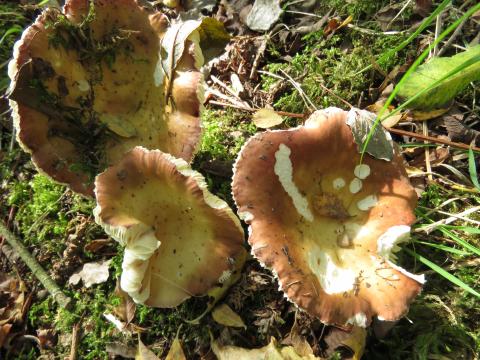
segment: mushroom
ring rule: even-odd
[[[396,320],[405,314],[412,299],[420,292],[423,276],[413,275],[392,263],[398,242],[406,240],[415,217],[413,211],[416,204],[416,195],[407,178],[401,157],[396,153],[391,162],[377,159],[365,154],[362,162],[350,128],[346,123],[349,112],[334,108],[314,112],[303,126],[288,130],[270,131],[258,134],[245,144],[234,166],[233,194],[241,218],[249,224],[251,252],[263,264],[274,272],[286,297],[305,310],[327,324],[367,326],[375,315],[384,320]]]
[[[115,239],[126,247],[122,266],[121,287],[137,302],[156,307],[174,307],[190,296],[204,295],[216,285],[226,284],[235,272],[239,271],[238,262],[244,261],[244,234],[239,220],[225,202],[209,192],[203,176],[190,168],[187,162],[157,150],[150,151],[140,146],[130,151],[116,164],[97,176],[95,183],[97,206],[94,211],[96,221]]]
[[[26,29],[14,48],[14,57],[9,66],[9,76],[12,81],[9,94],[18,141],[25,151],[29,152],[37,168],[59,182],[67,184],[72,190],[93,197],[93,179],[100,171],[119,160],[125,152],[138,145],[153,149],[159,149],[190,162],[195,152],[201,134],[200,113],[203,96],[203,79],[199,71],[203,59],[199,46],[199,36],[193,28],[180,52],[174,54],[176,61],[170,72],[173,82],[163,76],[161,40],[168,32],[167,18],[162,14],[149,12],[134,0],[67,0],[62,12],[52,8],[45,10],[30,27]]]

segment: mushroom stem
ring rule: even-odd
[[[215,286],[210,290],[208,291],[207,295],[210,298],[208,302],[207,308],[197,317],[191,320],[185,320],[186,323],[197,325],[201,322],[199,321],[214,308],[218,302],[218,301],[222,299],[230,288],[232,286],[240,279],[241,275],[241,271],[247,259],[247,251],[243,248],[241,252],[235,259],[235,266],[231,275],[227,280]]]
[[[0,237],[3,237],[14,250],[18,253],[20,257],[46,289],[57,303],[60,307],[67,309],[71,307],[72,303],[71,298],[67,297],[36,260],[23,245],[17,237],[7,229],[3,222],[0,222]]]

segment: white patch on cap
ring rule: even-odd
[[[78,85],[77,86],[80,91],[85,92],[89,91],[90,90],[90,86],[88,82],[89,81],[84,80],[81,80],[77,81]]]
[[[218,282],[222,284],[226,282],[231,276],[233,272],[230,270],[225,270],[221,275],[218,280]]]
[[[378,202],[376,195],[370,195],[357,202],[357,208],[363,211],[366,211],[375,206]]]
[[[356,177],[363,180],[363,179],[367,178],[370,174],[370,169],[369,165],[365,164],[359,164],[361,165],[357,165],[354,170],[354,173]]]
[[[397,244],[408,240],[410,236],[410,226],[404,225],[397,225],[391,227],[377,239],[377,254],[387,260],[391,258],[392,253],[394,253],[400,250],[399,246]]]
[[[408,240],[410,236],[410,227],[406,225],[397,225],[391,227],[377,239],[377,252],[378,256],[384,258],[391,267],[396,270],[408,277],[422,284],[426,283],[424,274],[418,275],[413,274],[409,272],[397,265],[390,260],[396,260],[394,253],[400,250],[399,243],[404,242]]]
[[[361,190],[363,185],[361,180],[357,178],[355,178],[350,182],[349,186],[349,190],[352,194],[356,194],[357,193]]]
[[[323,290],[328,294],[336,294],[346,292],[352,290],[354,286],[356,275],[352,270],[338,267],[332,259],[329,254],[321,251],[312,251],[309,253],[308,260],[309,266],[314,273],[318,278]]]
[[[333,188],[336,190],[338,190],[344,187],[346,184],[345,180],[342,178],[337,178],[333,180]]]
[[[275,174],[277,175],[282,186],[292,200],[297,212],[309,221],[313,221],[314,218],[312,212],[310,211],[307,199],[301,194],[293,181],[293,167],[290,158],[291,150],[285,144],[280,144],[279,149],[275,154],[276,161],[274,167]]]
[[[360,313],[355,314],[355,315],[347,320],[346,325],[350,324],[354,326],[357,326],[365,328],[367,327],[367,318],[365,313],[360,312]]]

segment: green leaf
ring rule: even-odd
[[[480,79],[480,44],[452,57],[436,57],[430,60],[429,62],[418,67],[414,73],[407,79],[399,90],[397,96],[401,99],[409,99],[416,97],[414,101],[410,100],[409,107],[425,111],[447,107],[455,96],[465,88],[469,83]],[[421,91],[423,91],[421,96],[416,95]]]
[[[479,190],[480,190],[480,186],[478,178],[475,160],[474,154],[472,148],[470,148],[469,151],[469,171],[471,180],[475,187]]]
[[[448,280],[452,283],[458,286],[464,290],[480,298],[480,293],[479,293],[461,280],[455,276],[446,271],[442,268],[421,255],[406,248],[404,250],[408,253],[433,270]]]

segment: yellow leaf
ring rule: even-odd
[[[184,353],[180,342],[178,338],[175,338],[169,351],[169,352],[166,357],[165,360],[186,360],[185,354]]]
[[[227,304],[221,304],[215,308],[212,312],[212,316],[215,321],[220,324],[231,327],[242,327],[246,329],[246,326],[240,316],[233,311]]]
[[[352,350],[354,354],[353,355],[352,360],[360,360],[363,354],[366,342],[366,335],[367,337],[366,329],[361,327],[353,327],[349,337],[345,339],[342,343],[345,347],[346,346]]]
[[[273,109],[264,108],[262,109],[257,110],[253,116],[253,121],[256,126],[260,128],[270,128],[277,125],[281,124],[283,122],[283,118],[274,111]]]
[[[157,356],[142,343],[139,336],[138,342],[138,346],[137,353],[135,357],[135,360],[160,360]]]
[[[249,349],[233,346],[220,346],[216,341],[212,341],[211,347],[218,360],[320,360],[321,358],[316,357],[313,355],[301,356],[295,352],[294,348],[290,346],[283,347],[279,347],[273,337],[271,341],[267,346],[257,349]]]

